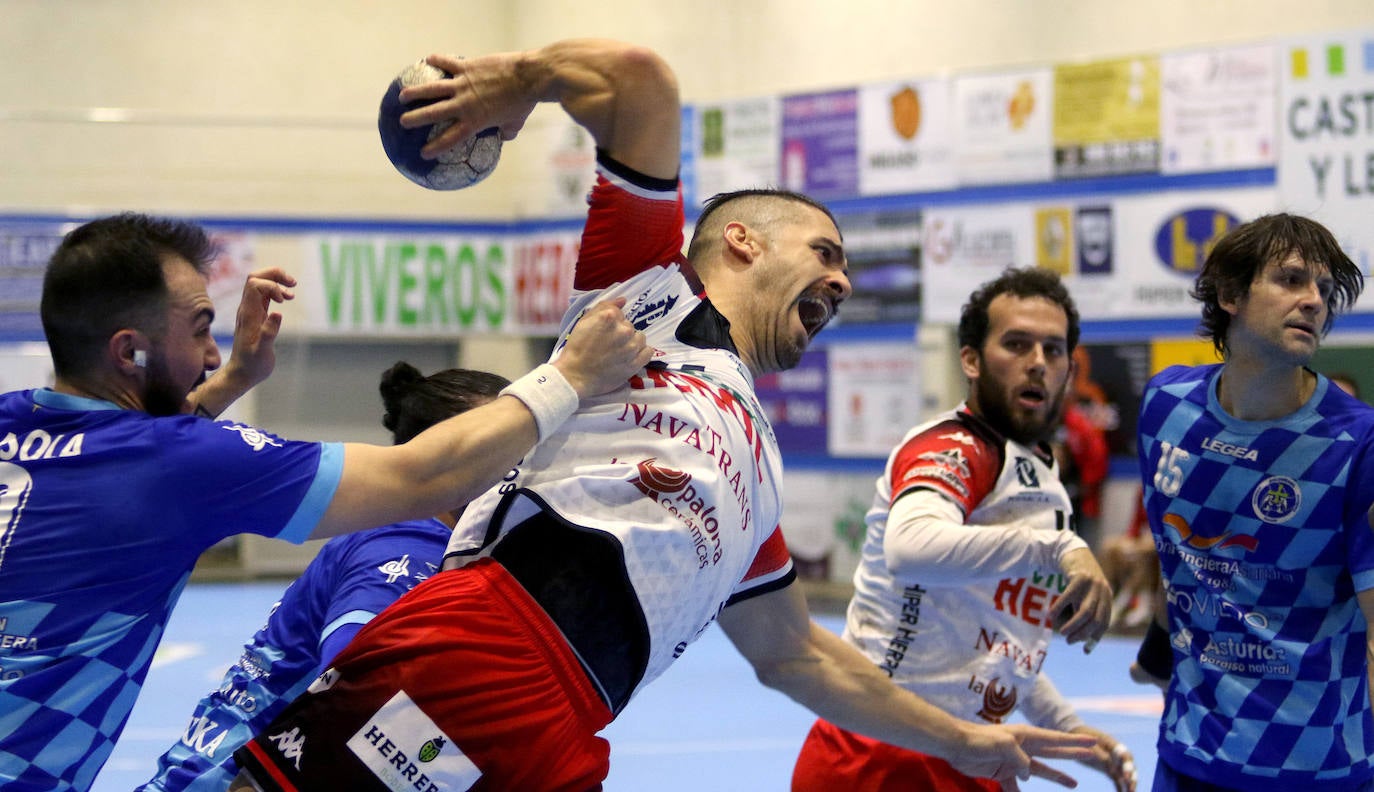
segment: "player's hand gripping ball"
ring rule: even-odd
[[[442,70],[421,61],[406,68],[392,81],[381,102],[378,120],[379,133],[387,156],[398,171],[412,181],[426,188],[438,190],[458,190],[480,182],[494,170],[499,160],[502,142],[498,131],[494,126],[433,159],[423,159],[420,152],[427,142],[440,134],[454,122],[449,120],[410,129],[402,127],[399,117],[405,112],[424,106],[428,102],[407,104],[400,101],[399,94],[403,88],[434,81],[450,76]]]

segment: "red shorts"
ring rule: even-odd
[[[609,771],[609,743],[595,735],[613,719],[557,628],[517,582],[497,563],[487,558],[464,568],[438,574],[416,587],[366,625],[313,686],[234,756],[265,790],[335,789],[422,792],[437,790],[528,790],[538,792],[597,790]]]
[[[994,780],[973,778],[959,772],[942,759],[897,747],[844,730],[824,720],[817,720],[802,747],[792,778],[792,792],[832,792],[838,789],[853,792],[1000,792],[1001,785]]]

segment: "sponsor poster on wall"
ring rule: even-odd
[[[943,78],[886,82],[864,86],[859,91],[859,193],[873,195],[943,190],[955,187],[957,182],[954,154],[953,121],[951,113],[951,82]]]
[[[785,96],[782,103],[781,174],[783,186],[819,199],[852,197],[858,193],[857,133],[858,121],[858,92],[854,88],[838,91]]]
[[[962,307],[971,292],[984,282],[996,277],[1009,265],[1027,266],[1036,260],[1035,212],[1030,205],[1009,204],[983,207],[961,207],[928,210],[923,216],[922,249],[922,305],[924,321],[956,324]]]
[[[1277,48],[1268,44],[1163,54],[1161,60],[1160,134],[1163,153],[1160,171],[1171,174],[1274,166],[1276,156],[1278,75]]]
[[[242,299],[243,290],[248,274],[256,268],[256,241],[254,235],[242,232],[228,231],[211,231],[211,238],[218,247],[218,255],[211,263],[207,281],[207,293],[215,306],[215,318],[211,326],[212,334],[222,337],[232,337],[234,331],[237,309]]]
[[[1187,295],[1207,255],[1220,237],[1239,223],[1273,210],[1275,197],[1272,188],[1237,188],[1204,192],[1174,191],[1116,198],[1107,207],[1094,200],[1075,210],[1080,229],[1076,241],[1083,239],[1085,213],[1099,216],[1091,225],[1109,222],[1112,268],[1107,272],[1086,270],[1072,273],[1067,280],[1084,320],[1187,317],[1198,316],[1199,306]],[[1102,251],[1077,251],[1075,259],[1100,258]],[[1106,220],[1101,219],[1105,209],[1110,210]]]
[[[828,446],[830,454],[837,457],[885,457],[910,427],[919,421],[921,404],[916,349],[914,342],[887,342],[831,344],[828,348]]]
[[[1055,178],[1097,177],[1111,175],[1156,172],[1159,164],[1159,61],[1154,55],[1054,66],[1054,128]]]
[[[784,506],[782,528],[799,577],[805,579],[849,583],[857,566],[866,528],[864,517],[872,502],[875,478],[882,473],[882,461],[875,461],[872,472],[842,472],[799,469],[789,466],[784,475]]]
[[[1312,217],[1327,226],[1368,277],[1374,262],[1374,145],[1374,30],[1300,38],[1281,44],[1280,114],[1282,133],[1278,172],[1279,203],[1284,209]],[[1357,303],[1357,310],[1374,311],[1374,301],[1366,298]]]
[[[577,217],[586,213],[586,196],[595,182],[595,143],[589,132],[566,115],[551,108],[537,107],[522,131],[518,144],[544,153],[537,167],[524,171],[516,186],[517,212],[531,216],[550,217]],[[520,165],[522,160],[512,156],[510,165]]]
[[[840,307],[839,321],[845,325],[880,323],[917,323],[920,319],[921,293],[921,213],[917,210],[892,210],[842,214],[838,219],[842,233],[853,293]]]
[[[44,339],[39,313],[42,285],[47,262],[61,242],[64,235],[75,224],[37,223],[9,223],[0,225],[0,284],[4,285],[0,293],[0,339],[19,341],[40,341]]]
[[[779,183],[779,170],[781,127],[781,99],[771,96],[696,105],[696,175],[698,204],[716,194],[739,189],[775,186]]]
[[[1048,181],[1053,177],[1052,115],[1053,111],[1053,72],[1049,67],[1004,73],[957,76],[954,81],[954,120],[957,170],[959,182],[964,185]]]
[[[459,333],[500,333],[553,336],[568,302],[579,237],[577,230],[512,236],[495,234],[449,235],[336,235],[304,237],[302,244],[304,268],[297,291],[306,322],[301,332],[367,336],[452,336]]]
[[[792,369],[763,375],[756,379],[756,394],[772,426],[780,448],[785,457],[800,455],[823,456],[827,453],[827,353],[825,348],[807,350],[798,365]]]

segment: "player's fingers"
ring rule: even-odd
[[[1033,759],[1030,764],[1030,774],[1035,777],[1039,777],[1068,788],[1077,788],[1077,782],[1074,777],[1055,768]]]
[[[1052,758],[1064,758],[1076,760],[1087,760],[1093,756],[1093,750],[1097,743],[1097,738],[1090,734],[1077,734],[1045,729],[1026,725],[1018,727],[1018,741],[1023,751],[1033,757]]]

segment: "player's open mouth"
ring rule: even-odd
[[[809,338],[814,338],[828,323],[835,316],[837,306],[828,299],[817,296],[802,296],[798,302],[798,310],[799,316]]]
[[[1034,408],[1039,406],[1045,402],[1047,395],[1044,389],[1033,386],[1029,386],[1018,391],[1017,396],[1019,401],[1024,405],[1028,407]]]

